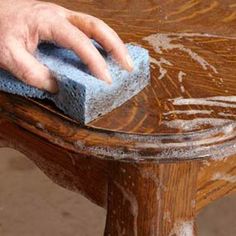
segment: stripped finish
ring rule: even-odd
[[[74,10],[87,12],[103,19],[115,29],[125,42],[131,42],[142,46],[150,50],[151,74],[152,78],[151,85],[121,107],[85,126],[81,126],[75,121],[64,115],[49,102],[24,98],[0,92],[1,121],[0,132],[1,146],[8,146],[17,149],[25,154],[56,183],[73,191],[78,191],[108,211],[105,235],[152,236],[196,235],[195,218],[199,211],[211,202],[236,190],[236,72],[236,5],[234,0],[175,0],[158,1],[144,0],[118,0],[81,0],[77,1],[55,0],[53,1]]]

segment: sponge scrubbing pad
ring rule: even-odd
[[[92,76],[85,65],[81,61],[79,57],[75,55],[72,51],[58,47],[53,44],[43,44],[39,45],[36,55],[37,59],[51,70],[57,80],[59,88],[59,93],[54,95],[40,90],[31,86],[27,85],[20,81],[4,70],[0,70],[0,90],[11,93],[25,96],[43,99],[49,99],[53,101],[57,107],[63,111],[66,114],[84,124],[86,124],[100,116],[105,114],[118,107],[142,90],[150,81],[149,60],[148,51],[140,47],[128,44],[127,47],[130,55],[134,62],[134,71],[129,73],[121,69],[112,58],[103,51],[100,46],[95,43],[96,46],[104,57],[108,64],[111,75],[113,79],[113,83],[109,85],[103,81],[99,80]]]

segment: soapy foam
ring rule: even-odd
[[[164,68],[163,68],[162,64],[166,64],[167,65],[172,66],[172,65],[169,61],[164,58],[161,57],[160,60],[158,60],[152,57],[150,57],[150,63],[152,63],[158,66],[159,67],[160,75],[158,78],[160,80],[162,80],[165,76],[167,74],[167,70]]]
[[[193,221],[179,221],[175,223],[174,227],[170,233],[169,236],[174,236],[172,235],[181,236],[193,236],[194,234],[194,225]]]
[[[136,198],[134,194],[126,188],[125,188],[118,183],[116,181],[115,184],[121,192],[123,195],[124,199],[125,199],[129,202],[130,206],[130,211],[134,218],[134,226],[133,224],[134,230],[134,236],[138,236],[138,229],[137,225],[138,213],[138,203]]]
[[[177,106],[188,105],[200,105],[211,106],[215,106],[227,108],[236,108],[236,96],[215,96],[215,97],[197,98],[183,98],[181,97],[177,98],[168,100],[171,101],[173,105],[179,105]]]
[[[214,111],[212,110],[172,110],[174,111],[170,111],[162,114],[165,116],[166,116],[174,114],[184,114],[188,115],[203,114],[210,114]]]
[[[202,125],[210,125],[214,127],[222,125],[229,123],[229,120],[225,119],[209,118],[194,118],[196,119],[188,120],[184,120],[180,119],[178,120],[164,121],[163,124],[165,124],[167,127],[175,129],[181,129],[185,131],[192,131],[196,129],[200,129]]]
[[[154,34],[147,37],[144,37],[143,40],[147,41],[154,49],[158,54],[163,54],[163,51],[166,51],[176,49],[186,53],[196,62],[205,70],[210,70],[216,74],[218,74],[218,72],[216,68],[207,61],[201,56],[196,53],[189,48],[187,48],[182,44],[172,42],[174,41],[184,37],[188,35],[186,34],[169,34],[157,33],[159,34]]]
[[[214,174],[212,178],[212,180],[221,180],[232,183],[236,183],[236,175],[230,175],[225,173],[219,172],[218,172]]]

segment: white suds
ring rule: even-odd
[[[236,108],[236,96],[217,96],[215,97],[197,98],[184,98],[180,97],[180,98],[171,99],[168,101],[171,101],[173,105],[200,105],[211,106],[215,106],[229,108]]]
[[[236,96],[217,96],[208,98],[210,100],[222,101],[227,102],[235,102],[236,104]]]
[[[171,222],[171,216],[169,211],[168,211],[166,212],[165,212],[163,216],[163,220],[165,220],[169,222]]]
[[[236,115],[234,114],[229,113],[219,112],[218,114],[225,117],[236,117]]]
[[[157,33],[159,34],[154,34],[147,37],[144,37],[143,40],[147,41],[154,49],[157,53],[162,54],[163,52],[164,51],[176,49],[186,53],[205,70],[209,70],[209,69],[215,73],[215,74],[219,74],[216,68],[208,62],[201,56],[196,53],[189,48],[186,48],[183,44],[177,43],[173,43],[173,41],[180,39],[184,37],[189,37],[189,34],[180,34],[182,33],[176,34],[169,34]],[[196,35],[191,34],[192,37]]]
[[[181,84],[180,89],[181,93],[185,93],[185,87],[182,85]]]
[[[183,84],[183,80],[186,75],[186,73],[185,73],[181,71],[180,71],[178,75],[178,80],[180,84],[180,89],[181,93],[185,93],[185,88]]]
[[[43,124],[39,122],[37,122],[36,125],[37,128],[42,130],[46,129],[45,128],[44,124]]]
[[[210,114],[214,111],[212,110],[172,110],[174,111],[170,111],[162,114],[165,116],[175,114],[184,114],[188,115],[203,114]]]
[[[194,234],[194,223],[191,221],[180,221],[175,223],[174,227],[170,233],[169,236],[193,236]]]
[[[223,128],[223,130],[224,134],[227,135],[232,134],[234,130],[234,126],[233,125],[229,125]]]
[[[220,172],[218,172],[214,174],[212,178],[212,180],[221,180],[232,183],[236,183],[236,175],[231,175]]]
[[[160,80],[164,78],[167,73],[167,70],[164,68],[163,68],[162,64],[165,64],[171,66],[173,65],[168,61],[165,59],[161,57],[160,60],[158,60],[152,57],[150,57],[150,63],[156,64],[159,67],[160,75],[158,78]]]
[[[122,225],[121,227],[119,223],[117,220],[116,224],[118,236],[125,236],[125,231],[126,233],[125,228],[122,228]]]
[[[137,220],[138,218],[138,203],[136,198],[135,195],[126,188],[126,189],[118,183],[116,181],[115,184],[120,190],[123,195],[124,199],[125,199],[129,202],[130,206],[130,211],[134,218],[134,236],[138,236]]]
[[[185,75],[186,77],[186,73],[182,72],[181,70],[178,75],[178,79],[180,83],[183,83],[183,79]]]
[[[210,118],[195,118],[197,119],[189,120],[184,120],[180,119],[178,120],[164,121],[163,124],[170,128],[177,129],[181,129],[185,131],[193,131],[193,130],[201,128],[202,125],[210,125],[214,127],[221,125],[223,125],[229,123],[229,120],[224,119]]]

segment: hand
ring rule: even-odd
[[[51,3],[42,2],[34,0],[0,0],[0,67],[12,73],[18,78],[28,84],[50,92],[56,92],[58,88],[56,82],[47,67],[39,63],[33,55],[40,41],[53,41],[63,47],[73,50],[89,68],[96,77],[109,83],[112,82],[106,62],[91,42],[90,38],[94,39],[102,45],[107,51],[112,53],[114,57],[121,65],[125,70],[132,71],[132,63],[125,45],[115,32],[106,24],[97,18],[86,14],[72,11]]]

